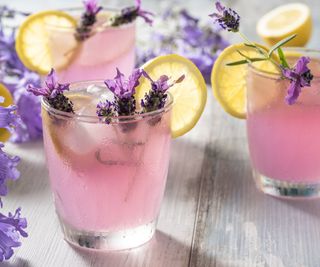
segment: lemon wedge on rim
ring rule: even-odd
[[[197,123],[205,107],[207,96],[207,91],[206,84],[202,75],[198,68],[189,60],[181,56],[174,54],[157,57],[144,64],[142,67],[153,80],[158,80],[161,75],[167,75],[173,80],[177,80],[181,75],[185,74],[185,79],[180,83],[176,84],[168,90],[173,96],[174,105],[173,105],[171,119],[171,132],[173,139],[184,134],[191,130]],[[148,93],[150,89],[150,81],[144,77],[141,77],[140,84],[136,89],[136,96],[138,99],[142,99],[147,91]]]

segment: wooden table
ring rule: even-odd
[[[156,267],[160,266],[171,267],[189,266],[246,267],[320,267],[320,201],[289,201],[272,198],[257,191],[252,178],[246,140],[245,121],[237,120],[226,115],[214,100],[210,89],[207,106],[199,124],[185,136],[173,141],[172,153],[167,185],[158,224],[158,229],[153,239],[149,244],[130,251],[109,253],[88,253],[70,247],[63,239],[54,210],[46,169],[42,142],[18,145],[8,144],[7,151],[22,158],[20,166],[21,178],[10,185],[10,193],[4,200],[5,210],[13,210],[21,205],[23,215],[28,218],[28,238],[24,239],[22,247],[17,250],[11,261],[0,265],[8,267],[68,267],[97,266],[134,267],[147,266]],[[287,1],[271,0],[262,2],[253,0],[247,1],[228,1],[242,13],[244,31],[253,37],[255,20],[272,7]],[[31,0],[28,4],[18,0],[0,0],[18,7],[41,9],[61,4],[64,1],[39,1]],[[185,1],[189,7],[198,7],[200,14],[207,14],[214,2],[202,0],[201,4],[197,1]],[[318,13],[320,3],[316,0],[306,2]],[[316,49],[319,33],[311,40],[311,46]],[[156,0],[145,3],[156,10]],[[315,25],[319,24],[319,17],[315,17]],[[70,0],[70,5],[78,2]],[[315,32],[320,33],[317,26]]]

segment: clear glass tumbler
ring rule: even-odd
[[[56,209],[65,239],[72,244],[90,249],[113,250],[127,249],[141,245],[151,239],[154,233],[167,178],[171,144],[170,122],[172,98],[169,94],[167,105],[164,108],[153,112],[131,116],[114,117],[109,125],[101,122],[95,114],[96,106],[101,95],[108,91],[102,82],[96,82],[93,91],[92,82],[71,83],[71,91],[65,94],[73,101],[75,108],[75,114],[66,113],[51,108],[45,100],[42,101],[42,111],[45,147],[47,163]]]
[[[289,83],[278,75],[264,72],[249,65],[247,85],[247,129],[249,148],[255,181],[259,189],[268,194],[281,197],[304,198],[319,197],[320,193],[320,111],[320,55],[318,51],[291,48],[285,50],[289,61],[295,62],[297,58],[303,55],[311,58],[310,68],[314,76],[311,87],[304,87],[296,104],[288,105],[285,100]]]
[[[115,27],[109,26],[109,17],[120,11],[104,8],[98,15],[96,23],[91,30],[92,35],[83,41],[79,41],[75,38],[76,28],[72,27],[65,27],[46,24],[46,29],[48,33],[50,53],[52,60],[52,67],[56,69],[58,73],[60,82],[73,82],[87,80],[96,80],[100,79],[113,78],[114,70],[118,67],[126,76],[131,73],[135,65],[135,37],[136,31],[134,22]],[[65,10],[76,18],[80,18],[84,9],[74,9],[69,11]]]

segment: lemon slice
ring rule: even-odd
[[[150,76],[153,80],[157,80],[162,75],[167,75],[174,81],[184,74],[186,78],[180,83],[176,84],[172,87],[169,90],[174,99],[174,104],[172,112],[171,125],[171,135],[175,138],[184,134],[191,130],[195,125],[199,119],[205,107],[207,96],[207,88],[203,76],[196,66],[189,60],[178,55],[172,54],[170,55],[160,56],[153,59],[146,63],[142,67]],[[143,77],[140,80],[140,84],[137,89],[137,98],[142,99],[147,91],[148,93],[150,89],[150,81]]]
[[[13,98],[10,92],[4,85],[0,83],[0,96],[4,97],[4,102],[2,103],[0,103],[0,106],[5,107],[12,105],[14,103]],[[0,142],[5,142],[10,138],[11,134],[8,130],[4,128],[0,128]]]
[[[248,68],[248,64],[244,64],[235,66],[226,66],[226,64],[244,59],[244,57],[240,55],[238,51],[250,58],[261,58],[262,56],[253,48],[246,46],[243,44],[236,44],[228,47],[220,54],[213,67],[211,75],[211,82],[214,95],[225,111],[235,117],[244,119],[246,116],[245,96],[246,84],[246,77]],[[269,61],[259,61],[252,64],[256,67],[256,68],[265,71],[272,73],[278,73],[277,67]],[[268,50],[261,46],[258,46],[266,52]],[[273,60],[277,60],[276,55]]]
[[[19,28],[16,40],[16,50],[19,57],[26,67],[41,74],[47,74],[53,66],[54,68],[60,69],[66,66],[74,54],[70,52],[74,50],[77,44],[74,36],[71,42],[70,41],[66,42],[61,39],[61,43],[59,49],[59,53],[51,54],[55,51],[54,47],[50,50],[50,34],[48,28],[54,29],[60,29],[71,30],[75,28],[78,22],[70,15],[61,11],[45,11],[36,13],[28,17]]]
[[[257,32],[262,39],[270,46],[275,44],[281,40],[293,34],[298,34],[295,38],[285,45],[290,46],[303,46],[307,43],[310,38],[312,30],[312,21],[310,9],[307,5],[300,3],[292,3],[277,7],[262,17],[259,21],[257,25]]]

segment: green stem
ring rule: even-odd
[[[247,38],[243,33],[239,31],[240,32],[238,32],[242,39],[244,39],[245,42],[255,47],[257,51],[273,64],[281,71],[282,70],[280,65],[275,60],[268,56],[268,53],[262,49],[254,43]]]

